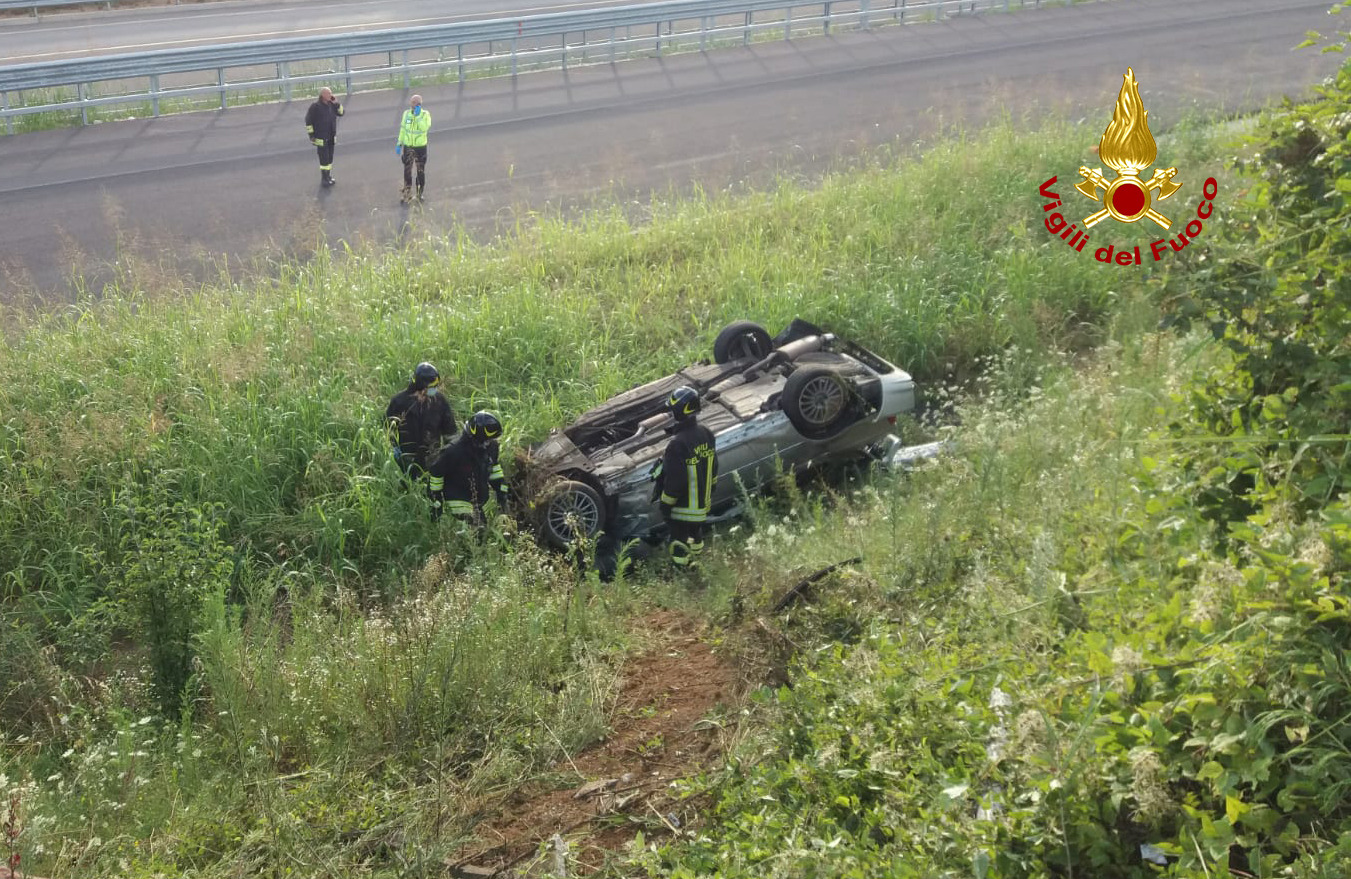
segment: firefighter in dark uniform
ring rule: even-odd
[[[318,98],[308,109],[305,119],[306,132],[311,142],[317,149],[322,185],[326,187],[334,185],[336,181],[331,174],[333,163],[338,118],[344,114],[344,110],[340,102],[335,98],[330,89],[325,87],[320,90]]]
[[[688,571],[697,568],[698,556],[704,547],[703,538],[718,471],[715,437],[709,429],[696,421],[701,404],[698,392],[686,385],[673,390],[665,408],[673,414],[678,429],[652,473],[655,483],[653,495],[669,528],[669,549],[673,564]]]
[[[483,525],[483,508],[492,493],[497,496],[499,507],[505,507],[508,492],[499,458],[499,440],[503,425],[495,415],[481,410],[465,421],[462,433],[443,448],[428,468],[430,479],[429,493],[432,501],[432,516],[435,521],[445,512],[479,525]]]
[[[395,460],[406,473],[415,479],[428,469],[429,462],[445,441],[456,433],[455,416],[449,402],[441,393],[439,372],[431,363],[424,362],[417,365],[413,378],[406,389],[398,393],[391,400],[385,413]]]

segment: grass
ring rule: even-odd
[[[0,630],[0,773],[26,806],[29,862],[47,875],[274,874],[289,864],[298,874],[430,875],[470,830],[483,792],[517,782],[603,731],[627,614],[656,601],[690,601],[655,573],[604,585],[498,527],[483,544],[429,520],[424,500],[401,485],[379,424],[384,405],[420,359],[436,362],[459,414],[490,407],[504,416],[507,448],[535,439],[598,400],[703,356],[723,323],[751,316],[776,330],[794,316],[817,322],[912,369],[930,393],[1008,359],[1004,391],[1030,403],[1007,416],[972,416],[968,450],[903,495],[884,482],[865,506],[833,510],[808,497],[784,510],[793,534],[775,530],[765,507],[749,540],[735,536],[703,605],[727,606],[733,582],[784,583],[796,570],[861,549],[884,596],[919,595],[918,618],[955,596],[974,602],[978,573],[992,573],[1000,610],[1054,596],[1055,519],[1095,485],[1115,486],[1116,457],[1125,418],[1149,399],[1116,394],[1105,379],[1057,405],[1055,441],[1046,443],[1036,350],[1082,350],[1109,337],[1111,321],[1129,321],[1117,336],[1140,334],[1139,281],[1037,234],[1038,184],[1057,169],[1077,167],[1077,134],[1057,124],[1026,132],[1010,121],[977,135],[955,137],[912,161],[881,153],[867,166],[808,185],[786,180],[771,190],[654,202],[641,223],[612,208],[569,222],[544,218],[511,240],[480,246],[464,238],[419,243],[409,254],[360,252],[281,267],[269,283],[177,289],[141,284],[134,272],[70,312],[14,319],[0,362],[0,538],[4,623]],[[1019,549],[997,569],[978,546],[1024,540],[998,521],[1017,513],[1038,536],[1036,564]],[[1203,129],[1183,129],[1167,146],[1200,174],[1211,148]],[[181,637],[187,654],[147,649]],[[837,614],[841,633],[861,624]]]

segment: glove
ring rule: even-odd
[[[313,145],[318,146],[324,146],[324,141],[320,138],[313,138],[311,141]]]
[[[396,155],[401,156],[403,148],[402,144],[396,146]]]
[[[651,496],[651,501],[656,502],[660,497],[663,492],[663,482],[661,478],[664,460],[658,459],[649,470],[648,477],[653,483],[653,488]]]

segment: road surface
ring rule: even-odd
[[[211,277],[286,256],[307,257],[321,241],[387,242],[413,231],[456,230],[483,241],[534,211],[567,211],[597,198],[643,204],[649,193],[701,185],[707,192],[784,173],[810,176],[882,143],[914,144],[947,124],[1064,110],[1083,114],[1095,144],[1128,65],[1137,73],[1152,126],[1163,127],[1190,107],[1241,110],[1303,92],[1338,65],[1338,56],[1292,50],[1308,29],[1328,26],[1320,0],[1138,0],[1034,10],[648,60],[424,89],[425,106],[434,114],[426,207],[410,211],[397,204],[402,171],[394,153],[395,128],[406,98],[400,91],[354,94],[340,128],[333,190],[321,190],[315,154],[302,133],[306,101],[0,137],[0,300],[37,294],[54,303],[75,296],[74,274],[94,292],[118,260],[153,286],[155,273]]]
[[[629,0],[600,0],[576,2],[540,0],[325,0],[321,2],[222,0],[213,3],[106,10],[94,5],[55,15],[0,17],[0,65],[78,58],[99,54],[128,53],[245,41],[328,35],[380,29],[423,26],[523,14],[555,12],[623,4]]]

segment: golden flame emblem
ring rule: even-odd
[[[1177,168],[1157,169],[1148,181],[1140,181],[1139,173],[1154,163],[1157,156],[1157,145],[1148,126],[1148,113],[1144,108],[1132,67],[1128,67],[1111,120],[1100,142],[1099,154],[1105,164],[1115,170],[1118,176],[1110,181],[1103,176],[1101,168],[1091,169],[1083,165],[1078,171],[1084,179],[1075,188],[1084,195],[1103,204],[1104,208],[1083,219],[1084,227],[1089,228],[1109,216],[1122,222],[1133,223],[1147,217],[1165,229],[1170,228],[1172,222],[1152,209],[1150,192],[1156,192],[1160,201],[1174,194],[1182,185],[1174,181]]]

